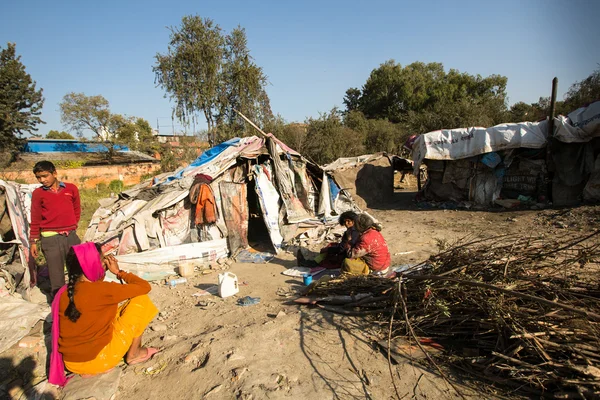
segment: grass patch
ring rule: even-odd
[[[95,211],[98,209],[99,205],[98,200],[110,197],[112,190],[105,184],[101,184],[94,188],[89,189],[87,188],[79,188],[81,208],[81,216],[77,231],[78,236],[83,240],[85,233]]]

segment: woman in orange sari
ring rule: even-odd
[[[149,360],[159,350],[142,346],[142,333],[158,311],[147,295],[151,289],[149,283],[133,274],[121,271],[116,260],[112,255],[102,258],[99,244],[88,242],[71,248],[66,257],[69,281],[58,293],[55,300],[59,304],[53,304],[53,314],[56,308],[57,314],[53,320],[58,326],[53,328],[53,358],[60,357],[64,360],[64,365],[70,372],[86,375],[93,375],[106,372],[115,367],[124,358],[126,363],[132,365]],[[105,268],[115,274],[124,284],[104,282]],[[67,384],[62,370],[62,379],[58,378],[57,384]],[[51,360],[51,370],[56,367],[55,360]],[[59,354],[54,354],[56,346]]]

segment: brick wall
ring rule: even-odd
[[[127,186],[139,183],[142,176],[154,173],[160,170],[160,163],[140,163],[121,165],[94,166],[68,169],[57,169],[59,179],[68,182],[75,184],[80,187],[93,188],[100,183],[108,184],[113,180],[121,180]],[[4,180],[16,180],[23,181],[27,183],[38,183],[31,169],[25,171],[6,171],[0,172],[0,178]]]

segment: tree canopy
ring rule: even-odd
[[[114,114],[110,111],[109,102],[102,95],[88,96],[83,93],[71,93],[65,95],[60,105],[62,123],[70,129],[76,132],[78,136],[82,137],[85,131],[91,131],[94,135],[108,150],[108,156],[113,157],[116,144],[127,145],[130,149],[151,152],[156,148],[157,144],[150,125],[147,121],[141,118],[127,117],[120,114]]]
[[[266,90],[267,78],[260,67],[254,62],[247,45],[245,30],[239,26],[227,34],[213,20],[195,15],[182,17],[181,27],[170,27],[171,34],[167,54],[156,54],[156,62],[153,68],[157,85],[166,91],[165,96],[174,102],[173,115],[185,125],[196,119],[198,114],[203,114],[208,126],[208,136],[210,144],[214,145],[219,140],[238,133],[245,126],[235,112],[234,108],[262,126],[272,118],[272,114]]]
[[[69,133],[64,131],[50,130],[46,136],[46,139],[65,139],[72,140],[76,138],[70,134]]]
[[[506,90],[507,78],[499,75],[492,75],[488,77],[475,76],[452,69],[446,73],[441,63],[428,63],[416,62],[403,67],[391,59],[373,70],[361,89],[349,88],[343,101],[347,111],[361,111],[367,119],[385,119],[392,123],[402,123],[410,130],[418,133],[445,128],[453,128],[472,125],[492,125],[501,122],[506,111]]]
[[[45,123],[40,117],[44,101],[41,88],[37,91],[36,83],[26,71],[21,61],[21,56],[16,56],[16,44],[8,43],[7,47],[0,50],[0,151],[14,151],[19,147],[21,140],[20,136],[26,133],[32,133],[38,130],[37,125]]]

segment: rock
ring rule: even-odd
[[[218,393],[222,388],[224,386],[219,384],[208,391],[204,396],[207,397],[210,395]]]
[[[168,330],[167,329],[167,325],[165,324],[159,323],[151,326],[151,329],[156,332],[160,332]]]
[[[175,335],[165,335],[167,336],[163,336],[162,339],[164,341],[172,341],[177,339],[177,336]]]
[[[245,358],[245,356],[241,355],[235,351],[232,352],[232,353],[228,355],[228,361],[235,361],[244,360]]]
[[[275,318],[280,318],[286,316],[286,313],[283,311],[279,311]]]
[[[118,367],[106,373],[87,378],[83,378],[78,375],[74,376],[66,386],[63,391],[63,400],[88,399],[93,398],[97,400],[109,400],[114,397],[118,389],[122,370]]]
[[[37,346],[42,344],[43,341],[41,336],[26,336],[19,341],[18,346],[21,348],[33,348]]]

